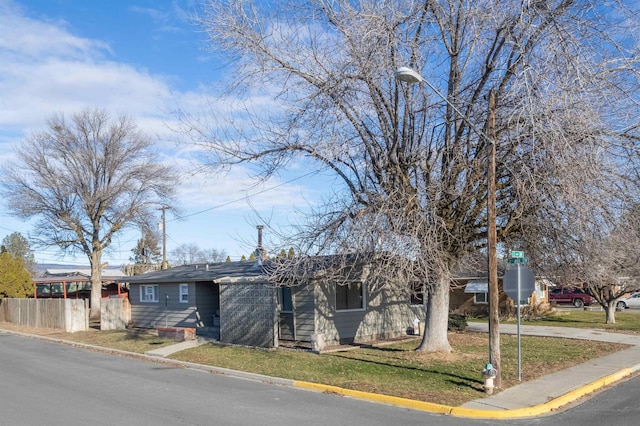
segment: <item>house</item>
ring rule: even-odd
[[[404,335],[413,327],[416,318],[424,321],[423,305],[412,305],[410,288],[399,286],[370,287],[362,275],[357,273],[337,281],[325,273],[328,257],[315,257],[310,261],[317,266],[315,272],[303,279],[293,272],[287,283],[274,279],[269,270],[273,263],[245,261],[207,264],[185,265],[135,276],[120,280],[129,283],[132,326],[151,328],[163,326],[194,327],[202,331],[209,331],[222,342],[255,346],[278,347],[281,340],[311,342],[318,346],[367,341]]]
[[[450,310],[452,313],[476,316],[481,316],[488,315],[488,281],[486,277],[471,276],[467,277],[462,276],[454,279],[451,290],[450,297]],[[548,287],[555,285],[548,280],[543,278],[535,280],[535,292],[525,297],[531,299],[535,294],[535,299],[537,303],[543,302],[548,302]],[[498,276],[499,302],[499,311],[501,316],[506,316],[511,310],[513,303],[503,290],[503,276]]]
[[[34,298],[63,298],[86,299],[90,302],[91,286],[91,269],[88,267],[70,267],[68,268],[49,268],[42,272],[40,277],[33,278],[34,288]],[[117,269],[111,268],[105,268],[102,272],[101,280],[102,282],[102,297],[118,296],[122,297],[126,297],[126,289],[121,286],[116,280],[125,276],[123,272]]]
[[[455,314],[459,314],[475,316],[483,316],[488,315],[488,281],[486,277],[483,278],[472,276],[470,277],[456,277],[451,287],[450,296],[450,311]],[[498,277],[499,295],[499,309],[500,315],[504,315],[508,312],[509,306],[509,301],[508,297],[502,290],[502,276]]]

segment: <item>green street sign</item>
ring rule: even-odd
[[[529,259],[527,258],[521,257],[523,258],[513,258],[507,259],[507,263],[510,264],[522,264],[529,263]]]
[[[512,251],[511,253],[511,257],[514,258],[524,258],[524,252],[522,251]]]

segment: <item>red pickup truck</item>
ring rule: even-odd
[[[561,288],[550,290],[549,295],[549,302],[554,302],[558,304],[564,303],[571,304],[578,308],[582,308],[583,306],[592,304],[595,300],[592,296],[584,292],[583,290],[575,288]]]

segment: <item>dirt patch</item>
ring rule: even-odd
[[[405,357],[408,361],[414,361],[422,363],[428,363],[438,361],[452,363],[476,359],[479,357],[473,354],[468,354],[460,352],[454,350],[454,351],[448,353],[442,352],[421,352],[423,351],[408,352]]]

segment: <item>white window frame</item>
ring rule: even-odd
[[[349,286],[353,284],[360,284],[361,294],[362,307],[358,308],[340,309],[338,308],[337,297],[337,289],[340,284],[336,283],[335,286],[335,294],[334,298],[336,310],[336,312],[350,312],[365,311],[367,306],[366,295],[366,286],[364,282],[360,282],[354,281],[355,282],[350,282],[342,286]]]
[[[189,284],[179,284],[179,302],[182,303],[188,303],[189,301]]]
[[[159,292],[158,285],[157,284],[153,285],[140,285],[140,301],[143,303],[158,303],[158,298]],[[150,294],[152,298],[147,298]],[[147,291],[151,288],[151,292]]]
[[[477,304],[488,304],[488,293],[474,293],[474,303]],[[483,295],[483,297],[482,298],[478,298],[479,295]]]

